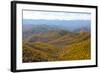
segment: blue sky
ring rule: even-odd
[[[81,13],[67,12],[51,12],[37,11],[23,11],[23,19],[38,19],[51,20],[91,20],[91,14],[89,13]]]

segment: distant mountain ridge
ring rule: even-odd
[[[39,20],[25,19],[23,19],[23,26],[35,26],[38,25],[36,26],[40,25],[38,26],[43,25],[48,26],[53,28],[54,27],[62,29],[66,29],[70,31],[75,31],[73,30],[79,29],[83,27],[88,28],[90,28],[91,21],[89,20],[41,20],[43,19]],[[28,28],[29,27],[27,27],[27,28]]]

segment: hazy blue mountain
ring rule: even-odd
[[[27,28],[30,27],[34,27],[32,26],[36,27],[42,25],[40,26],[44,26],[44,25],[49,27],[50,28],[54,28],[57,27],[55,28],[66,29],[72,31],[77,30],[75,29],[79,29],[83,27],[88,28],[90,28],[91,21],[89,20],[41,20],[43,19],[39,20],[25,19],[23,21],[23,26],[27,26]]]

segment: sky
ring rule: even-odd
[[[58,12],[44,11],[23,11],[23,19],[37,19],[50,20],[91,20],[91,14],[89,13],[81,13],[77,12],[79,13],[73,12]]]

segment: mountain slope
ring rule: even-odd
[[[90,59],[90,50],[91,52],[90,47],[91,49],[90,44],[90,40],[88,37],[88,39],[81,42],[71,44],[64,47],[60,53],[60,59],[65,60],[77,60]]]
[[[91,49],[90,51],[91,46],[90,48],[90,44],[91,40],[90,42],[90,37],[89,33],[83,32],[79,33],[78,32],[76,37],[74,33],[72,38],[71,35],[70,36],[68,32],[67,36],[69,36],[67,38],[65,37],[66,35],[63,35],[63,37],[60,37],[57,41],[55,46],[55,42],[54,41],[56,40],[52,40],[53,42],[54,43],[48,42],[49,43],[41,41],[29,42],[24,42],[23,45],[23,62],[35,62],[50,61],[55,61],[70,60],[79,60],[90,59],[91,57],[90,53]],[[63,46],[61,41],[63,40],[64,45]],[[58,47],[59,45],[62,46],[64,47]],[[67,39],[65,40],[64,40],[65,38]],[[70,37],[70,39],[68,38],[69,37]]]
[[[57,55],[58,51],[59,50],[55,47],[49,44],[40,42],[35,42],[37,43],[24,43],[23,48],[23,62],[35,62],[48,61],[56,61],[58,57],[58,53]]]

